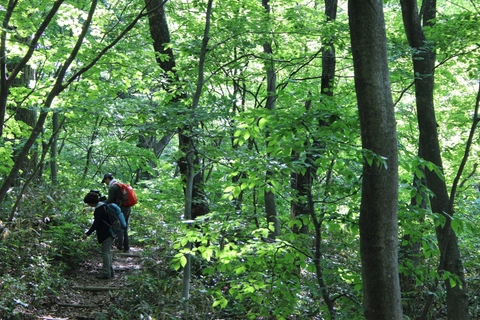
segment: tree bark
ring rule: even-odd
[[[273,51],[270,42],[266,41],[263,45],[264,51],[266,58],[265,62],[267,86],[267,95],[265,108],[269,110],[274,110],[276,106],[276,75],[275,66],[272,55],[273,55]],[[276,206],[276,197],[273,191],[266,189],[264,192],[264,199],[267,223],[273,226],[273,229],[270,229],[270,233],[269,237],[273,239],[280,234],[280,224],[278,220]],[[267,170],[265,175],[267,187],[270,186],[269,180],[273,178],[273,173],[269,170]],[[262,4],[268,15],[270,12],[269,0],[262,0]],[[268,139],[269,134],[267,130],[266,137]],[[267,158],[271,156],[267,152]]]
[[[104,119],[100,117],[96,117],[95,121],[95,125],[93,129],[93,131],[90,136],[90,141],[89,145],[87,149],[86,160],[83,173],[83,178],[86,178],[88,173],[88,168],[89,170],[90,166],[94,152],[94,144],[97,138],[99,133],[99,129],[102,125]]]
[[[13,157],[15,162],[19,161],[21,162],[20,173],[21,179],[15,182],[16,186],[21,181],[29,178],[29,177],[37,167],[39,155],[38,148],[38,143],[35,143],[31,149],[27,157],[20,158],[14,153]],[[16,105],[15,110],[11,110],[14,114],[15,120],[23,122],[31,128],[35,126],[37,118],[37,113],[35,109],[31,108],[26,108],[21,102]],[[35,80],[35,71],[30,65],[26,64],[23,69],[19,74],[17,78],[12,79],[10,87],[13,88],[18,87],[22,87],[28,90],[32,90],[29,86],[30,82]],[[11,71],[15,69],[17,63],[11,64],[7,64],[7,69]],[[19,43],[28,44],[28,41],[17,36]],[[36,170],[39,174],[42,170]]]
[[[410,201],[410,206],[415,209],[411,211],[412,216],[411,218],[418,222],[422,223],[426,217],[424,213],[427,208],[428,196],[424,186],[426,184],[424,177],[418,177],[416,173],[413,176],[412,188],[416,191]],[[416,274],[412,272],[413,273],[400,273],[400,282],[401,290],[404,300],[403,310],[405,315],[413,315],[418,308],[419,301],[416,297],[418,293],[416,289]],[[411,234],[403,234],[402,241],[407,241],[406,245],[401,244],[399,254],[399,261],[404,265],[410,262],[415,269],[421,262],[421,241],[416,237],[412,237]],[[424,168],[420,166],[416,169],[424,173]]]
[[[57,186],[58,182],[58,168],[57,164],[58,146],[58,134],[53,137],[53,139],[50,150],[50,164],[51,176],[50,174],[52,184]],[[52,119],[52,126],[53,132],[58,132],[60,128],[59,123],[59,113],[55,111],[53,114]]]
[[[184,183],[184,189],[185,197],[190,197],[189,192],[187,189],[189,172],[189,162],[186,157],[193,156],[193,167],[196,171],[192,178],[194,179],[191,194],[191,198],[185,203],[191,205],[188,216],[192,219],[205,214],[209,212],[209,207],[203,191],[203,172],[200,168],[201,159],[195,149],[195,142],[190,135],[191,129],[190,124],[178,129],[179,141],[179,148],[184,155],[177,161],[181,176]],[[175,69],[175,59],[172,49],[166,46],[170,41],[170,34],[164,7],[165,1],[161,0],[145,0],[149,14],[148,16],[151,36],[154,41],[154,49],[157,54],[157,62],[161,68],[165,71],[166,75],[173,74],[168,83],[179,81]],[[206,53],[206,43],[202,43],[202,51],[199,63],[199,76],[195,93],[192,104],[192,110],[197,107],[203,85],[203,60]],[[187,96],[184,92],[172,92],[171,103],[179,102]],[[208,42],[208,30],[206,30],[206,38],[203,40]],[[171,91],[167,86],[166,90]]]
[[[366,319],[403,319],[398,272],[398,231],[397,218],[398,184],[398,163],[396,130],[393,101],[391,96],[387,54],[385,27],[382,1],[358,0],[349,0],[348,4],[351,42],[354,66],[355,84],[361,128],[362,147],[366,154],[363,167],[362,197],[360,211],[360,247],[364,298],[363,299]]]
[[[291,202],[291,218],[302,217],[307,218],[310,213],[308,202],[305,200],[312,191],[313,183],[313,173],[316,170],[305,170],[305,174],[295,172],[291,174],[291,188],[296,191],[297,195],[296,199]],[[332,97],[335,77],[336,63],[335,47],[334,42],[335,35],[333,33],[321,48],[322,58],[321,93],[323,97]],[[325,14],[327,18],[327,23],[336,19],[337,11],[337,0],[325,0]],[[308,167],[316,168],[315,161],[315,150],[307,155]],[[294,226],[294,232],[299,233],[304,233],[307,231],[303,220],[301,227]],[[325,119],[318,119],[319,126],[327,126],[329,125]],[[305,109],[310,111],[311,100],[305,101]],[[312,146],[319,146],[324,145],[323,141],[315,141]],[[298,152],[292,151],[292,158],[298,158]]]
[[[409,44],[412,48],[413,71],[415,75],[415,90],[418,126],[419,126],[419,153],[422,158],[433,163],[441,170],[443,168],[438,136],[433,96],[434,88],[434,67],[436,56],[431,43],[429,44],[423,31],[421,18],[416,0],[401,0],[402,14],[405,30]],[[457,237],[451,226],[451,218],[454,213],[451,207],[445,180],[438,176],[436,172],[426,168],[425,171],[427,187],[432,191],[433,195],[430,199],[431,211],[445,217],[446,223],[436,228],[436,232],[440,251],[440,270],[447,271],[457,276],[460,281],[457,285],[451,286],[449,281],[445,282],[447,293],[447,313],[449,319],[469,319],[468,306],[468,298]],[[436,0],[429,0],[422,3],[422,9],[424,25],[430,26],[436,15]]]

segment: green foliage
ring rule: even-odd
[[[2,281],[0,281],[0,286],[3,294],[0,299],[0,318],[18,319],[22,318],[23,310],[37,307],[48,300],[53,296],[58,295],[58,291],[66,284],[62,273],[66,271],[63,264],[58,265],[53,261],[55,260],[50,253],[51,245],[58,244],[49,241],[48,237],[39,237],[39,229],[31,229],[18,230],[14,229],[4,229],[2,236],[2,249],[0,274],[2,275]]]

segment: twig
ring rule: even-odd
[[[88,305],[76,304],[74,304],[58,303],[57,305],[61,307],[66,307],[83,308],[93,308],[96,306],[92,305]]]
[[[123,290],[123,288],[117,287],[110,287],[92,286],[87,286],[83,287],[79,286],[75,286],[71,288],[75,290],[89,291],[96,292],[104,291],[119,290]]]

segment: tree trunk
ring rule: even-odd
[[[58,147],[58,134],[53,137],[53,138],[50,151],[50,161],[51,177],[51,181],[53,185],[57,185],[58,183],[58,176],[57,157],[58,151],[57,153]],[[54,112],[52,118],[52,123],[53,131],[51,132],[59,132],[60,127],[59,124],[59,114],[58,112]]]
[[[404,302],[404,306],[403,310],[405,315],[413,315],[418,309],[419,300],[415,298],[418,294],[416,287],[416,273],[407,273],[409,274],[401,273],[400,276],[400,284]],[[410,205],[416,212],[412,210],[412,219],[421,223],[423,222],[425,217],[424,213],[427,208],[428,196],[424,186],[426,182],[424,177],[420,178],[414,173],[412,187],[416,191],[410,201]],[[407,245],[400,245],[399,260],[402,264],[411,263],[415,269],[421,262],[421,241],[417,240],[417,237],[413,237],[409,234],[403,234],[402,241],[406,241]],[[424,172],[424,168],[419,166],[417,170]],[[409,224],[408,220],[405,224]]]
[[[291,203],[291,210],[290,214],[292,219],[303,216],[305,220],[310,213],[308,203],[305,199],[311,194],[313,185],[313,177],[312,173],[316,170],[305,170],[305,174],[295,172],[291,174],[291,188],[296,191],[297,197]],[[333,97],[333,89],[335,77],[336,63],[334,40],[335,35],[333,33],[322,48],[322,65],[321,92],[322,96],[329,97]],[[325,0],[325,14],[327,18],[327,22],[335,21],[337,12],[337,0]],[[306,156],[309,162],[308,167],[316,168],[314,159],[315,155],[311,153]],[[305,223],[302,221],[301,227],[294,226],[294,232],[299,232],[306,233]],[[305,101],[305,109],[310,111],[311,100]],[[328,123],[323,119],[318,120],[320,126],[328,126]],[[298,158],[298,152],[292,151],[292,158]],[[315,141],[313,146],[325,144],[321,141]]]
[[[87,149],[86,160],[84,168],[83,177],[83,178],[87,178],[88,170],[90,167],[91,162],[94,151],[94,144],[97,138],[99,133],[99,129],[101,126],[103,122],[103,118],[97,117],[95,120],[95,126],[92,133],[91,134],[90,138],[90,142]]]
[[[390,87],[386,42],[385,26],[382,1],[350,0],[348,4],[351,42],[354,66],[355,84],[361,128],[362,147],[365,152],[363,170],[362,197],[360,211],[360,245],[365,315],[366,319],[403,319],[398,272],[398,231],[397,218],[398,184],[398,156],[394,110]]]
[[[419,138],[419,144],[420,156],[424,159],[431,162],[442,170],[442,163],[433,98],[434,84],[434,66],[436,57],[435,53],[429,45],[423,31],[416,0],[401,0],[402,13],[406,35],[413,52],[412,56],[415,79],[415,89],[418,125],[420,133]],[[469,319],[467,289],[464,281],[464,277],[457,237],[450,224],[453,211],[449,205],[450,201],[445,181],[434,172],[425,168],[427,186],[432,192],[434,196],[430,197],[431,211],[445,217],[446,221],[445,225],[437,227],[436,231],[440,253],[440,270],[447,271],[455,275],[460,279],[460,283],[452,287],[449,281],[445,282],[447,293],[447,313],[449,319]],[[436,15],[436,4],[435,0],[423,2],[422,8],[424,23],[429,26]]]
[[[189,171],[188,156],[193,156],[193,167],[196,171],[193,177],[193,186],[191,192],[192,199],[190,201],[192,207],[190,211],[191,219],[194,219],[209,212],[209,208],[203,190],[203,171],[199,169],[201,161],[197,153],[191,150],[195,150],[195,143],[190,135],[191,129],[190,124],[182,128],[179,128],[179,148],[182,152],[183,156],[177,161],[184,184],[184,192],[186,196]],[[149,14],[149,21],[151,37],[154,41],[154,50],[158,53],[157,58],[157,62],[166,74],[171,73],[175,76],[168,83],[178,81],[175,71],[175,59],[171,48],[164,48],[170,41],[170,35],[164,7],[164,1],[160,0],[145,0]],[[208,31],[206,27],[206,33],[202,47],[202,51],[199,64],[199,78],[197,82],[197,87],[192,104],[192,110],[197,107],[203,85],[203,62],[206,52],[206,40],[208,43]],[[172,103],[178,102],[187,97],[185,93],[172,92]],[[162,55],[167,55],[169,59],[160,59]]]
[[[29,178],[33,173],[37,166],[39,157],[38,153],[38,143],[35,143],[31,149],[28,156],[23,158],[19,157],[15,153],[13,157],[15,162],[21,162],[20,173],[19,177],[23,181]],[[26,108],[19,103],[15,109],[11,111],[15,114],[15,120],[23,122],[31,128],[35,126],[37,119],[37,113],[35,109],[30,108]],[[19,76],[11,81],[11,87],[22,87],[29,91],[29,83],[35,79],[35,72],[28,63],[24,67]],[[8,64],[8,69],[10,72],[14,70],[17,64],[16,63],[12,65]],[[19,42],[26,43],[25,39],[18,39]],[[19,180],[14,183],[18,185]]]
[[[296,223],[293,227],[293,232],[306,234],[308,231],[308,222],[304,220],[309,219],[310,212],[307,199],[308,195],[312,193],[312,184],[313,180],[311,171],[308,166],[304,173],[298,172],[293,172],[290,177],[292,189],[296,192],[295,196],[290,205],[290,219],[299,219],[301,224],[297,227]],[[292,158],[298,159],[298,152],[294,150],[292,153]]]
[[[265,63],[267,83],[267,96],[265,108],[270,110],[274,110],[276,105],[276,75],[275,66],[272,55],[273,53],[271,45],[267,40],[263,45],[264,52],[269,59],[266,59]],[[267,189],[264,192],[264,196],[266,216],[267,223],[273,226],[273,229],[270,229],[270,233],[269,237],[273,239],[280,234],[280,224],[278,220],[276,206],[276,200],[275,193]],[[268,180],[273,179],[273,174],[270,170],[266,170],[266,187],[271,186]],[[266,12],[270,14],[269,0],[262,0],[262,4]],[[266,137],[267,139],[269,135],[267,130]],[[270,156],[267,152],[267,158]]]
[[[150,135],[146,136],[142,135],[139,135],[139,141],[137,145],[138,147],[148,149],[152,149],[157,159],[160,157],[163,151],[169,144],[173,134],[166,134],[159,140],[154,136]],[[137,172],[137,183],[140,178],[147,180],[150,180],[158,175],[154,175],[149,171],[143,171],[140,167]],[[152,169],[156,169],[156,163],[152,160],[148,160],[149,165]]]
[[[241,77],[236,78],[238,70],[234,69],[235,74],[233,78],[233,96],[239,96],[242,98],[233,100],[233,111],[234,115],[243,112],[245,109],[246,100],[245,96],[247,91],[245,87],[245,79],[241,79]],[[238,196],[234,196],[232,200],[235,209],[235,213],[237,214],[241,213],[243,200],[244,190],[241,190]],[[236,184],[243,179],[247,177],[246,172],[241,172],[236,175],[232,177],[232,183]],[[231,145],[234,150],[238,149],[239,145],[234,142],[236,140],[232,134],[231,139]],[[252,139],[249,139],[248,145],[248,149],[251,150],[253,146]],[[234,59],[238,58],[237,48],[234,48]],[[235,128],[235,123],[231,122],[231,129]],[[240,103],[237,102],[240,101]]]

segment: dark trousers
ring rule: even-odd
[[[112,244],[114,240],[113,237],[109,237],[101,243],[101,251],[103,264],[102,267],[102,275],[108,278],[109,278],[113,277],[114,273],[113,267],[112,264],[112,258],[110,249]]]
[[[129,210],[125,210],[125,211],[124,213],[124,208],[122,208],[122,211],[126,222],[127,228],[117,234],[117,238],[116,245],[119,250],[129,250],[130,248],[129,243],[128,230],[129,222],[129,218],[131,210],[130,208],[125,208]]]

